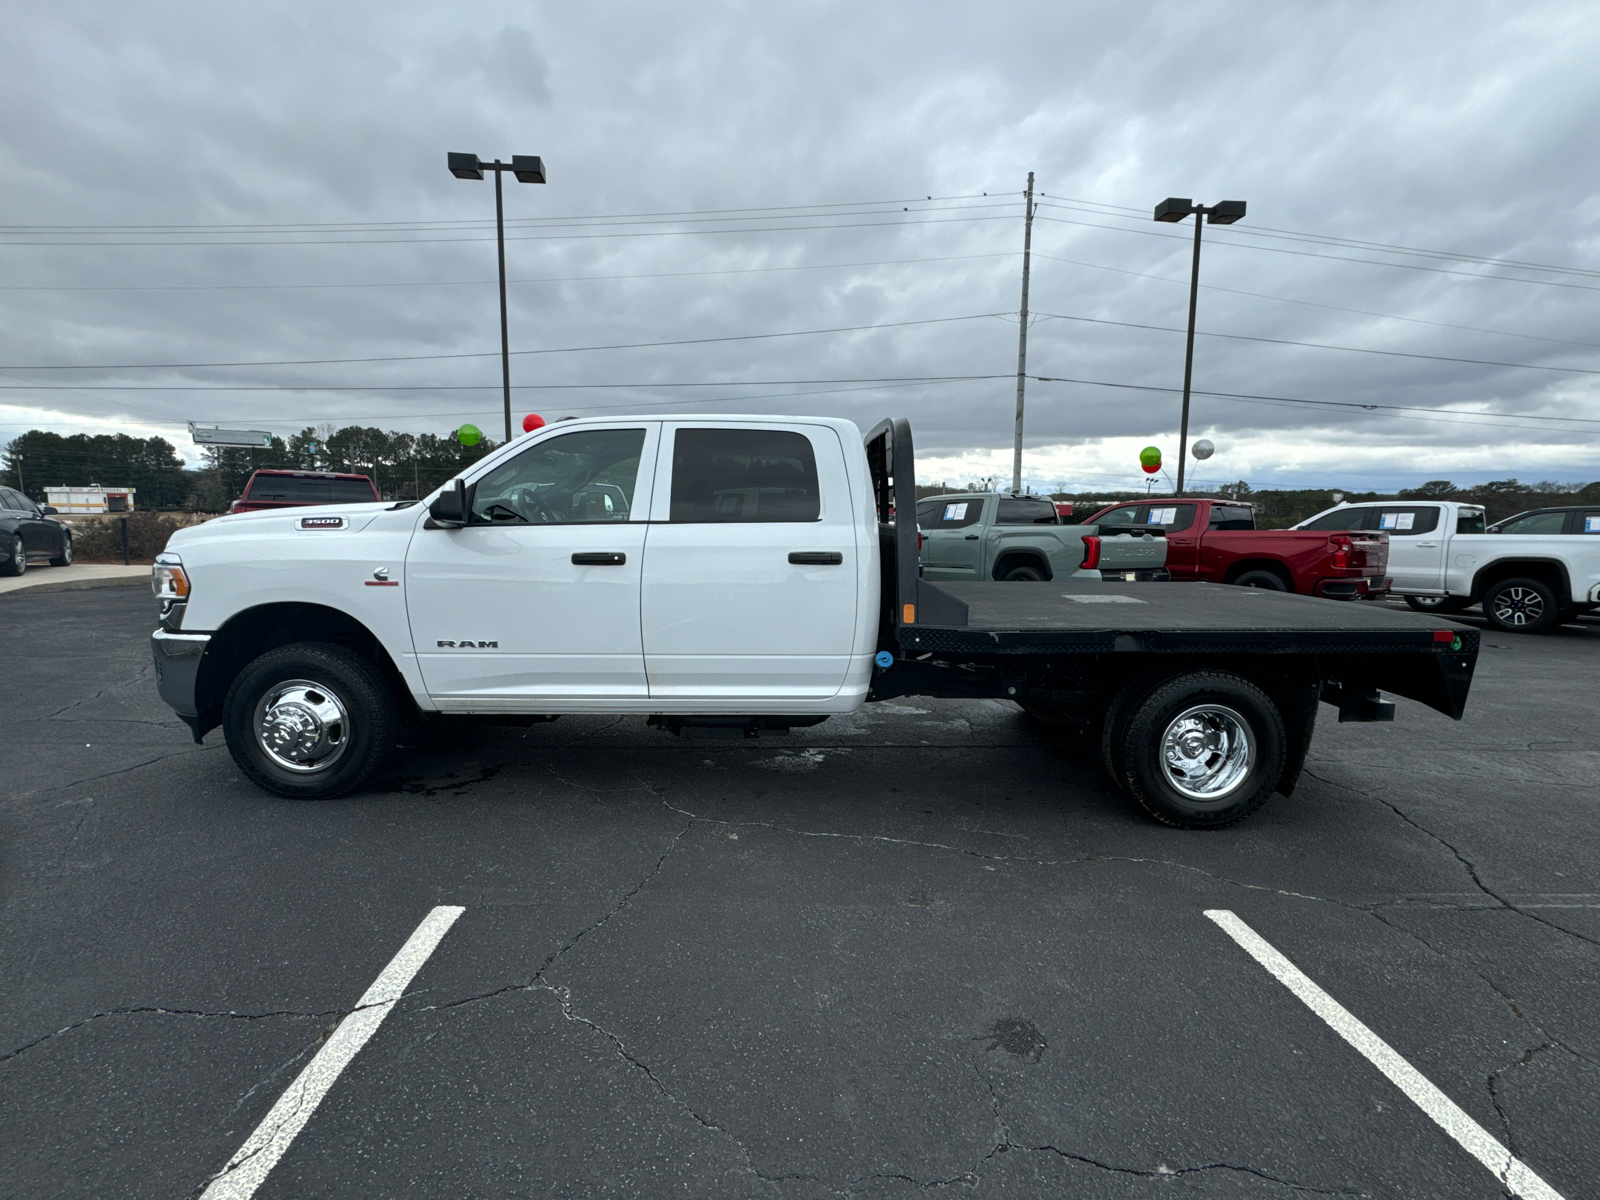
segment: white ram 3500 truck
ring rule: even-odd
[[[1295,785],[1321,699],[1348,721],[1393,719],[1380,688],[1460,717],[1477,655],[1476,630],[1441,630],[1427,618],[1307,597],[1211,585],[1064,580],[1028,587],[989,582],[937,584],[919,577],[912,434],[905,420],[886,421],[866,435],[838,418],[672,417],[566,421],[509,442],[423,503],[337,505],[232,515],[175,533],[153,571],[163,613],[152,643],[161,694],[200,739],[219,725],[243,774],[277,795],[316,798],[352,791],[380,768],[402,722],[479,718],[505,723],[582,713],[641,714],[671,733],[748,736],[814,724],[872,701],[910,694],[1013,699],[1039,721],[1079,723],[1100,731],[1101,758],[1115,781],[1160,821],[1196,828],[1228,824]]]

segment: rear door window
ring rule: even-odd
[[[1145,524],[1160,526],[1170,532],[1186,530],[1193,524],[1196,506],[1190,502],[1179,504],[1153,504],[1149,506]]]
[[[797,431],[724,428],[720,429],[678,429],[674,436],[670,520],[675,523],[800,522],[820,520],[821,502],[815,454],[809,438]]]
[[[966,528],[981,521],[985,500],[980,498],[941,498],[932,513],[932,521],[926,528],[934,530],[942,530]]]
[[[1373,518],[1377,510],[1363,507],[1347,506],[1332,510],[1301,526],[1302,529],[1324,531],[1353,531],[1369,528],[1369,519]]]
[[[375,500],[374,487],[365,479],[335,479],[328,481],[330,502],[337,503],[371,502]]]
[[[1561,510],[1552,512],[1536,512],[1514,518],[1504,524],[1497,532],[1504,534],[1537,535],[1561,534],[1565,532],[1567,514]]]
[[[1600,535],[1600,510],[1579,513],[1575,532],[1581,534],[1591,534]]]
[[[1414,507],[1385,507],[1378,509],[1378,521],[1372,528],[1387,532],[1392,536],[1414,536],[1432,532],[1438,528],[1439,510],[1437,506],[1418,506]]]
[[[1093,519],[1093,523],[1102,527],[1126,526],[1146,523],[1144,518],[1149,506],[1143,505],[1136,505],[1111,509]]]
[[[1049,501],[1017,498],[1001,498],[998,502],[996,525],[1059,525],[1059,518],[1053,503]]]

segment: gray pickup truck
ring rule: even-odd
[[[1062,525],[1052,502],[1042,497],[984,493],[932,496],[917,502],[917,525],[923,537],[921,560],[923,577],[932,580],[1043,581],[1057,579],[1165,580],[1166,543],[1161,528],[1119,527],[1114,535],[1102,536],[1096,525]]]

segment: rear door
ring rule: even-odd
[[[1388,572],[1394,591],[1405,593],[1441,593],[1444,589],[1445,556],[1448,531],[1441,527],[1442,509],[1440,505],[1423,504],[1419,505],[1384,505],[1376,507],[1377,519],[1367,528],[1389,534]]]
[[[415,649],[428,691],[435,698],[482,701],[486,709],[527,707],[546,699],[643,698],[647,689],[639,620],[640,580],[658,423],[638,422],[610,428],[584,428],[541,438],[478,478],[472,523],[460,530],[417,528],[406,559],[405,590]]]
[[[984,496],[940,499],[925,526],[919,509],[919,527],[925,536],[922,551],[923,576],[931,580],[972,580],[980,577],[984,508],[992,501]]]
[[[1202,531],[1196,521],[1198,506],[1192,502],[1150,503],[1145,523],[1165,529],[1166,547],[1166,566],[1170,572],[1192,573],[1198,570]]]
[[[665,422],[659,451],[654,513],[645,547],[640,618],[650,697],[726,702],[744,699],[823,698],[836,694],[844,682],[854,645],[860,573],[852,503],[842,443],[833,428],[799,423]]]

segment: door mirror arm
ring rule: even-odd
[[[423,527],[430,529],[461,529],[469,523],[475,501],[476,483],[467,486],[462,479],[456,478],[454,489],[441,493],[428,507],[429,516]]]

